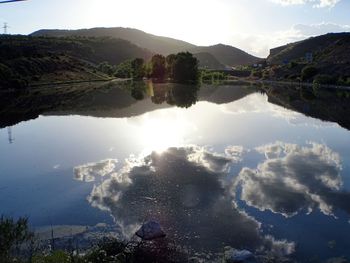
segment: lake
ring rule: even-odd
[[[226,246],[303,262],[317,262],[350,256],[350,114],[348,93],[339,91],[322,91],[291,87],[240,85],[231,84],[192,86],[169,84],[121,83],[83,87],[50,87],[44,90],[15,94],[2,94],[0,112],[0,214],[13,217],[28,216],[31,225],[40,231],[48,226],[76,229],[81,234],[97,227],[101,233],[107,230],[124,239],[131,238],[144,221],[154,220],[160,223],[168,238],[177,244],[187,248],[190,253],[207,253],[211,259]]]

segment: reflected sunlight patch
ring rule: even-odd
[[[174,112],[170,110],[166,110],[168,111],[163,111],[156,114],[146,114],[142,116],[142,120],[139,125],[140,132],[139,137],[141,140],[141,142],[144,146],[144,153],[146,154],[152,152],[152,151],[161,152],[170,147],[180,146],[185,144],[186,142],[185,138],[187,134],[193,133],[197,129],[193,124],[186,120],[185,116],[182,115],[181,112]]]

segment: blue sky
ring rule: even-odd
[[[6,22],[10,25],[9,32],[13,34],[27,34],[39,29],[46,28],[77,29],[103,26],[107,27],[116,26],[137,28],[150,33],[177,38],[199,45],[209,45],[219,43],[234,45],[256,55],[263,56],[267,55],[270,48],[312,36],[329,32],[350,31],[350,0],[179,0],[175,1],[165,0],[127,0],[62,0],[58,1],[38,0],[29,0],[22,2],[0,5],[0,23]]]

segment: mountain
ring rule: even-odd
[[[183,51],[188,51],[192,53],[208,53],[215,57],[221,64],[229,66],[244,65],[248,65],[256,62],[260,59],[253,56],[239,49],[226,45],[220,44],[207,47],[201,46],[197,46],[187,42],[171,38],[153,35],[136,29],[116,27],[114,28],[95,28],[89,29],[65,30],[45,29],[37,31],[30,35],[35,36],[64,37],[71,36],[98,37],[111,37],[126,40],[140,47],[150,50],[151,52],[166,55]]]
[[[194,58],[195,57],[198,59],[200,68],[217,69],[225,69],[225,66],[218,61],[212,54],[204,52],[200,53],[198,53],[194,54]]]
[[[207,47],[196,47],[190,50],[190,52],[195,53],[203,52],[212,54],[221,63],[228,66],[247,65],[253,64],[262,59],[249,54],[237,48],[227,45],[219,44],[211,46]]]
[[[41,36],[60,37],[73,36],[96,37],[111,37],[119,39],[123,39],[133,43],[136,45],[147,49],[154,53],[159,53],[165,55],[182,51],[188,50],[196,46],[186,42],[166,37],[158,36],[146,33],[140,30],[129,28],[116,27],[114,28],[93,28],[89,29],[67,30],[51,30],[45,29],[37,31],[31,34],[33,36]]]

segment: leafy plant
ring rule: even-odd
[[[11,218],[7,218],[1,215],[0,222],[0,259],[8,260],[13,250],[17,250],[25,243],[30,241],[34,238],[34,234],[29,230],[28,223],[28,218],[20,217],[17,221]]]

